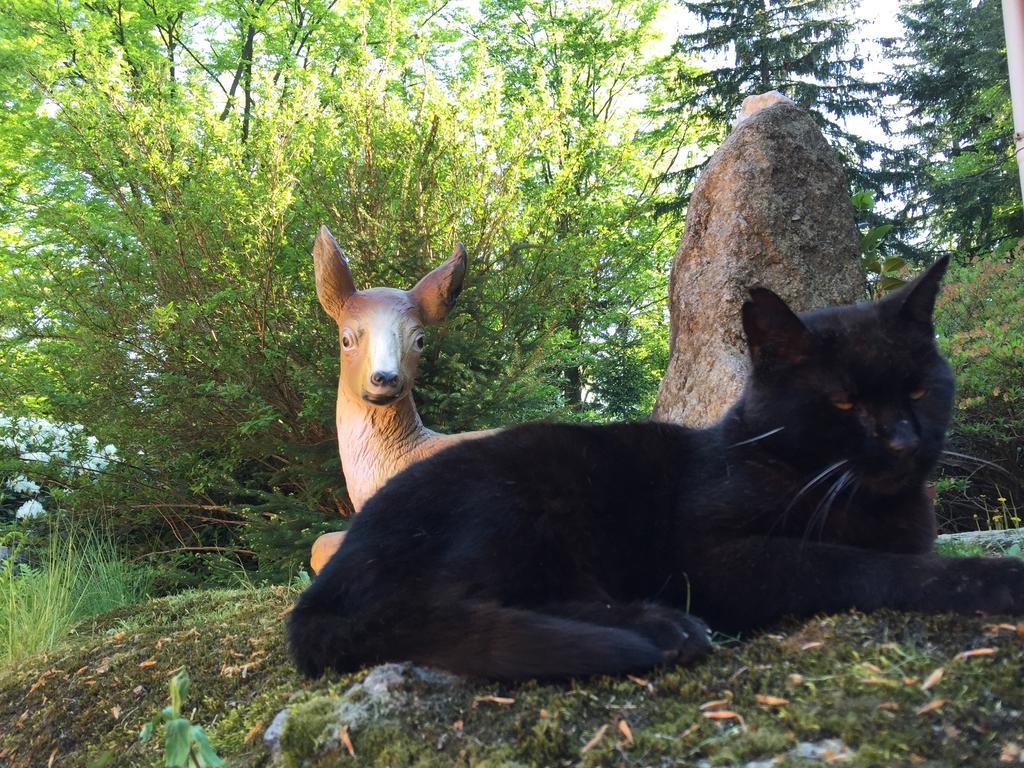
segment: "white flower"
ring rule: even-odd
[[[35,496],[40,490],[40,486],[23,475],[19,475],[8,480],[7,485],[10,489],[16,493],[21,493]]]
[[[45,452],[37,451],[35,452],[21,453],[20,458],[25,461],[33,461],[47,463],[50,461],[50,455]]]
[[[93,455],[95,456],[88,457],[80,466],[83,471],[97,472],[101,472],[105,470],[110,463],[101,455]]]
[[[46,514],[46,510],[41,503],[33,499],[25,502],[18,508],[15,514],[16,519],[32,519]]]
[[[0,451],[8,452],[26,462],[56,464],[51,470],[66,478],[90,475],[93,481],[117,459],[118,453],[116,446],[109,444],[102,447],[97,437],[86,434],[83,426],[79,424],[52,422],[46,419],[34,417],[10,417],[0,413]],[[0,476],[0,487],[6,486],[34,496],[47,490],[19,475],[12,478]]]

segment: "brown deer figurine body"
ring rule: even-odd
[[[445,263],[425,276],[409,291],[387,288],[356,290],[349,267],[338,244],[325,226],[321,226],[314,245],[314,261],[317,293],[322,307],[338,324],[341,349],[336,415],[339,452],[347,488],[356,512],[390,478],[410,464],[430,455],[455,442],[490,434],[494,429],[446,436],[424,427],[410,394],[424,346],[424,327],[442,321],[458,297],[466,269],[466,250],[459,244]],[[311,567],[318,573],[342,543],[344,532],[333,532],[320,536],[312,546]]]

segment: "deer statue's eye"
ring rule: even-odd
[[[349,350],[355,347],[355,339],[354,335],[350,332],[346,330],[342,333],[341,340],[342,349]]]
[[[838,398],[832,400],[832,404],[838,409],[842,411],[851,411],[854,407],[854,403],[848,399]]]
[[[915,401],[921,399],[927,395],[927,389],[920,388],[910,392],[910,398]]]
[[[413,341],[413,347],[418,351],[423,351],[425,344],[425,337],[423,333],[418,333],[415,337]]]

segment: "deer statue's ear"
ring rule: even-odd
[[[742,311],[743,325],[752,359],[755,365],[767,363],[799,363],[806,359],[811,351],[811,335],[804,324],[779,296],[765,288],[755,288],[750,290],[751,299],[743,304]]]
[[[326,226],[322,225],[318,231],[313,250],[315,277],[318,298],[324,310],[335,320],[339,320],[345,303],[356,291],[350,270],[340,247]]]
[[[448,260],[421,279],[411,291],[410,295],[419,307],[425,324],[433,324],[441,321],[446,317],[461,291],[467,265],[467,255],[463,244],[457,244]]]

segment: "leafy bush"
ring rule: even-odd
[[[1003,254],[997,253],[951,267],[936,313],[936,324],[940,342],[956,371],[958,390],[956,408],[950,436],[950,450],[963,456],[948,456],[947,470],[962,481],[942,495],[949,525],[958,528],[975,529],[975,519],[989,519],[997,508],[1020,509],[1024,500],[1024,290],[1024,253],[1019,249]]]

